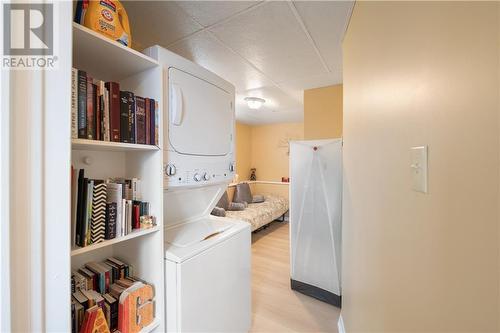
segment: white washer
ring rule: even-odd
[[[241,333],[249,331],[251,323],[251,278],[250,263],[251,231],[248,223],[235,220],[213,217],[210,213],[226,189],[235,172],[234,153],[234,86],[207,70],[157,45],[144,51],[163,65],[164,85],[164,110],[169,110],[164,115],[163,151],[164,155],[164,198],[166,305],[166,327],[168,332]]]
[[[165,202],[170,202],[169,208],[165,208],[165,216],[171,221],[175,218],[182,218],[184,212],[188,210],[194,215],[188,220],[169,227],[165,230],[166,319],[167,332],[248,332],[251,325],[251,229],[247,222],[217,217],[208,214],[225,190],[225,185],[214,185],[195,189],[165,192]],[[205,206],[206,200],[210,201],[209,206]]]

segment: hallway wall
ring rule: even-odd
[[[451,2],[447,3],[357,2],[344,42],[344,145],[343,254],[343,302],[342,315],[347,332],[448,331],[491,332],[499,329],[499,173],[498,7],[496,3]],[[411,191],[410,162],[410,147],[429,144],[429,194],[424,194]]]
[[[304,91],[304,140],[339,138],[342,137],[343,95],[343,87],[342,84],[310,89]]]

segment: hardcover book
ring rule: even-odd
[[[136,127],[135,125],[136,131],[136,143],[141,144],[146,144],[146,118],[145,99],[141,97],[137,96],[136,96],[135,100],[136,106]]]
[[[91,140],[95,139],[95,128],[94,93],[94,87],[92,77],[87,74],[87,113],[86,111],[87,117],[87,139]]]
[[[87,138],[87,76],[86,71],[78,70],[78,138]]]
[[[119,142],[121,141],[121,120],[120,113],[121,115],[120,106],[120,91],[119,84],[115,82],[106,82],[105,85],[108,91],[108,97],[109,101],[108,105],[109,111],[109,123],[110,137],[110,141]]]
[[[78,138],[78,70],[72,67],[71,95],[71,136],[74,140],[74,138]]]

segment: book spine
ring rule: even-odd
[[[137,130],[136,123],[136,108],[135,97],[133,93],[129,92],[128,104],[129,104],[128,108],[129,112],[129,123],[128,127],[129,135],[129,142],[132,143],[136,143],[136,136],[137,138],[136,131]]]
[[[149,98],[145,98],[145,103],[144,101],[145,107],[145,123],[146,121],[145,130],[145,136],[146,136],[145,140],[147,145],[150,145],[151,143],[151,116],[150,105],[151,103]]]
[[[115,82],[108,82],[105,84],[109,92],[109,122],[110,136],[110,140],[114,142],[121,142],[121,96],[119,88],[119,84]]]
[[[78,138],[78,70],[74,68],[72,68],[72,72],[71,99],[71,135],[72,139]]]
[[[94,102],[94,87],[92,79],[88,74],[87,77],[87,139],[91,140],[95,139],[95,123]]]
[[[155,114],[155,101],[154,99],[150,99],[150,143],[152,145],[156,144],[155,143],[155,121],[156,123]]]
[[[105,239],[112,239],[116,237],[116,221],[117,205],[115,202],[111,202],[106,204],[106,222]]]
[[[87,75],[85,71],[78,70],[78,138],[87,138],[87,114],[86,116],[87,108]]]
[[[104,140],[105,141],[110,141],[110,123],[109,102],[109,90],[106,88],[104,88],[104,104],[103,109],[104,107],[103,120]]]
[[[101,120],[102,122],[101,115],[101,111],[100,90],[100,85],[98,81],[94,86],[94,90],[93,95],[94,100],[95,120],[95,139],[97,140],[101,140]]]
[[[93,198],[92,222],[91,231],[91,242],[96,243],[104,241],[105,237],[105,229],[106,207],[106,185],[108,184],[102,183],[94,185]]]
[[[129,109],[128,96],[128,92],[122,91],[120,93],[120,129],[121,141],[124,142],[130,142],[129,123]]]
[[[158,102],[156,101],[154,101],[154,120],[155,118],[154,129],[155,145],[159,146],[159,113]]]
[[[138,144],[146,144],[146,116],[145,99],[141,97],[137,96],[136,97],[135,101],[136,105],[136,141]]]
[[[86,212],[85,241],[85,246],[90,245],[91,243],[91,227],[93,204],[93,199],[92,201],[93,195],[94,182],[93,180],[89,180],[88,184],[87,195],[87,207]]]
[[[76,245],[83,247],[84,245],[85,211],[87,196],[87,180],[84,176],[84,169],[80,169],[79,173],[78,188],[77,219],[76,234],[75,241]]]
[[[133,204],[132,211],[132,229],[139,229],[140,227],[140,202],[135,201]]]

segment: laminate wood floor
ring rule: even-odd
[[[291,290],[290,286],[289,247],[289,223],[274,222],[266,229],[252,235],[252,328],[250,332],[255,333],[308,332],[337,332],[337,323],[340,312],[338,308]]]

